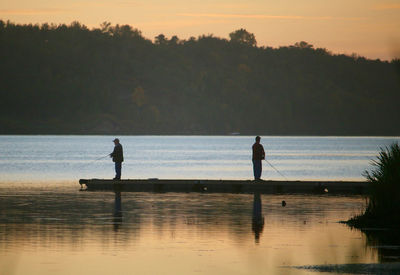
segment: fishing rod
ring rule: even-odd
[[[103,156],[92,161],[83,166],[84,167],[88,166],[94,163],[95,162],[105,158],[109,156],[109,154],[108,154],[104,156]]]
[[[289,180],[280,172],[266,159],[264,159],[272,168],[284,178],[285,178],[286,182],[287,181]]]
[[[106,155],[94,160],[93,162],[103,159],[111,155],[109,154]]]

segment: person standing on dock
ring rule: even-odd
[[[113,141],[115,145],[113,152],[108,156],[112,157],[112,159],[115,164],[115,170],[116,174],[114,180],[119,180],[121,179],[121,175],[122,163],[124,159],[123,156],[123,149],[118,138],[115,138]]]
[[[261,180],[262,166],[262,160],[265,159],[265,152],[263,147],[260,143],[261,138],[260,136],[256,136],[255,141],[257,141],[253,144],[252,149],[253,152],[252,157],[253,166],[254,180]]]

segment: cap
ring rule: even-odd
[[[116,138],[112,141],[115,142],[115,141],[119,142],[119,140],[120,139]]]

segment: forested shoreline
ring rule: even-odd
[[[127,25],[113,25],[105,22],[97,28],[90,29],[77,22],[66,25],[20,25],[0,20],[0,134],[227,134],[232,133],[270,135],[400,135],[398,124],[400,116],[400,61],[371,60],[355,55],[333,54],[326,49],[316,48],[306,42],[277,48],[257,46],[256,37],[243,29],[231,32],[229,40],[208,35],[182,40],[175,36],[168,38],[161,34],[151,40],[144,37],[139,30]]]

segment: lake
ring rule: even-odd
[[[0,197],[0,266],[1,274],[307,274],[307,272],[293,267],[304,265],[356,263],[379,263],[377,248],[367,246],[365,237],[362,233],[337,222],[360,212],[366,202],[360,196],[260,195],[261,211],[254,214],[254,195],[244,194],[154,193],[122,193],[119,198],[113,192],[79,192],[77,187],[63,186],[56,188],[42,183],[32,187],[1,188]],[[287,205],[282,207],[281,200],[286,200]]]
[[[212,194],[202,193],[125,193],[79,191],[78,178],[112,178],[114,174],[112,162],[105,156],[113,150],[112,136],[0,136],[0,274],[239,274],[316,274],[341,268],[349,273],[396,274],[400,269],[396,264],[400,261],[400,244],[397,232],[392,238],[390,232],[373,229],[364,231],[354,230],[339,222],[362,212],[366,203],[363,196],[307,195]],[[177,178],[252,179],[251,146],[255,137],[235,136],[121,136],[126,161],[123,166],[123,178]],[[261,141],[266,150],[268,160],[289,179],[315,179],[362,180],[361,172],[371,167],[370,163],[377,155],[380,148],[400,139],[396,137],[263,137]],[[279,174],[264,163],[263,179],[281,179]],[[389,273],[382,273],[382,267],[389,269]]]
[[[124,148],[123,178],[208,179],[252,179],[251,147],[254,142],[254,137],[246,136],[121,136],[121,142]],[[0,136],[0,183],[16,182],[21,183],[44,182],[75,182],[81,178],[114,178],[114,167],[108,155],[113,149],[113,137],[109,136]],[[263,137],[261,142],[264,146],[267,160],[289,180],[363,180],[362,172],[370,167],[371,160],[376,157],[381,147],[400,141],[400,137]],[[279,180],[283,177],[264,161],[262,178]]]

